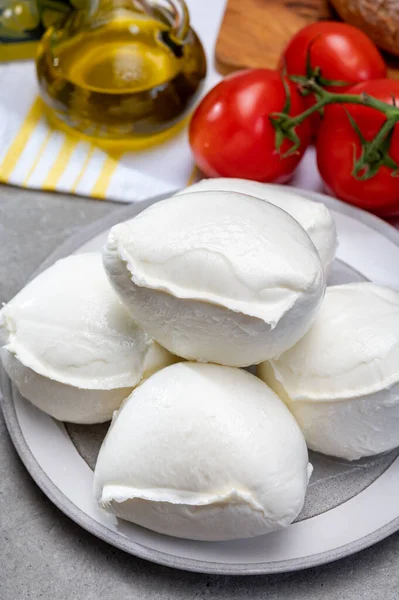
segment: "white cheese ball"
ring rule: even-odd
[[[319,254],[325,270],[328,271],[335,257],[337,246],[337,236],[335,223],[332,215],[328,208],[322,203],[313,201],[285,188],[270,184],[261,183],[244,179],[226,178],[212,178],[202,180],[178,192],[178,195],[194,192],[213,191],[226,191],[243,193],[267,201],[289,213],[305,230],[313,242]]]
[[[156,373],[135,390],[115,415],[98,457],[94,477],[94,493],[99,506],[117,516],[158,532],[181,538],[215,541],[257,536],[288,525],[294,520],[302,508],[311,468],[304,438],[294,418],[273,391],[256,377],[242,370],[223,366],[181,362]]]
[[[327,454],[351,460],[388,451],[399,445],[399,292],[370,283],[354,283],[327,288],[325,299],[311,329],[296,345],[278,358],[258,366],[258,374],[286,403],[296,418],[311,449]]]
[[[112,228],[104,253],[104,265],[111,282],[132,315],[156,341],[173,353],[185,358],[234,366],[247,366],[278,355],[296,343],[306,332],[312,323],[325,291],[324,271],[317,252],[308,235],[296,221],[281,209],[253,197],[227,192],[202,192],[173,197],[149,207],[133,219]]]
[[[4,368],[23,396],[43,411],[60,420],[78,423],[95,423],[107,421],[140,380],[160,368],[173,362],[174,358],[164,349],[150,339],[132,320],[110,285],[104,271],[100,254],[91,253],[71,256],[57,262],[25,286],[0,312],[0,326],[1,356]]]

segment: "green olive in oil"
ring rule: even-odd
[[[170,11],[176,7],[176,14],[157,7],[153,3],[113,0],[101,1],[95,8],[76,10],[60,25],[52,27],[46,32],[40,43],[36,62],[39,85],[43,99],[56,118],[86,135],[106,139],[135,138],[149,138],[171,128],[183,118],[194,104],[206,75],[206,60],[202,46],[196,34],[188,25],[187,10],[181,0],[170,2]]]

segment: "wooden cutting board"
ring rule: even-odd
[[[337,15],[329,4],[328,0],[227,0],[226,10],[224,16],[216,45],[216,64],[219,71],[224,74],[242,68],[276,68],[280,54],[291,37],[300,29],[307,24],[320,20],[337,19]],[[392,58],[386,58],[389,65],[389,76],[399,79],[399,60]]]

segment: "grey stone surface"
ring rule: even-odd
[[[237,599],[266,600],[399,600],[399,534],[394,535],[373,547],[335,563],[296,573],[275,576],[237,577],[201,575],[176,571],[137,559],[111,547],[79,528],[50,503],[30,478],[16,454],[0,416],[0,600],[44,599],[49,600],[179,600],[210,599],[233,600]],[[64,196],[32,192],[3,187],[0,192],[0,301],[6,301],[22,286],[31,272],[66,238],[88,223],[118,208],[119,205]]]

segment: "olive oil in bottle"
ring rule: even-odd
[[[150,137],[168,129],[182,119],[192,106],[204,80],[206,72],[206,62],[202,46],[196,35],[186,22],[182,40],[173,29],[173,18],[177,19],[176,15],[168,15],[164,9],[155,10],[146,3],[125,3],[118,0],[102,0],[95,10],[79,10],[72,14],[61,26],[50,28],[41,40],[37,60],[37,73],[42,96],[47,105],[61,121],[89,136],[111,139],[129,137]]]

